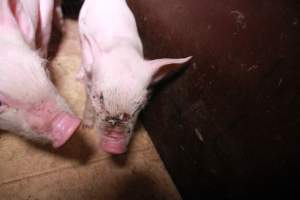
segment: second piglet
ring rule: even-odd
[[[93,126],[95,119],[101,139],[100,145],[104,151],[114,154],[124,153],[131,138],[136,120],[140,111],[146,105],[150,85],[160,80],[169,72],[179,68],[182,64],[188,61],[190,57],[179,59],[169,59],[145,60],[143,54],[143,47],[139,37],[134,16],[128,7],[125,0],[86,0],[81,9],[79,17],[79,27],[81,40],[82,62],[80,71],[77,78],[85,81],[88,96],[86,104],[84,122],[85,126],[89,127]],[[171,68],[165,66],[173,64]]]
[[[35,140],[39,140],[51,142],[54,147],[59,147],[67,141],[75,131],[80,124],[80,120],[74,116],[65,102],[49,79],[46,72],[46,61],[40,55],[47,55],[47,47],[50,37],[52,20],[55,4],[53,0],[1,0],[0,3],[0,106],[0,129],[13,132]]]

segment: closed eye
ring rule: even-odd
[[[103,93],[101,91],[99,99],[101,104],[104,104],[104,100]]]
[[[8,104],[6,104],[2,101],[0,99],[0,114],[6,110],[8,106],[6,105]]]

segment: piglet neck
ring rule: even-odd
[[[129,45],[119,45],[119,46],[115,48],[110,52],[110,56],[113,58],[118,58],[122,60],[127,62],[128,63],[137,64],[137,61],[143,61],[143,54],[140,50],[135,47],[137,46]]]
[[[107,50],[107,52],[119,51],[126,54],[128,53],[132,54],[136,54],[136,56],[144,57],[143,56],[143,49],[142,45],[140,41],[136,41],[132,39],[128,38],[116,38],[115,42],[109,46],[106,50]]]

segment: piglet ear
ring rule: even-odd
[[[35,42],[34,41],[35,33],[34,27],[30,18],[30,16],[24,8],[21,0],[1,0],[0,3],[0,22],[3,26],[12,28],[21,32],[23,37],[27,43],[28,42],[31,45],[35,45],[31,43]]]
[[[16,28],[17,28],[17,24],[15,19],[14,18],[10,5],[10,1],[8,0],[1,0],[0,3],[0,25],[5,27]]]
[[[16,0],[11,0],[8,2],[10,2],[13,13],[18,24],[20,30],[25,40],[30,46],[35,47],[35,35],[36,31],[33,25],[33,23],[30,17],[30,15],[23,5],[24,1]]]
[[[82,73],[91,73],[91,67],[95,61],[95,59],[103,54],[103,52],[101,48],[99,47],[97,42],[94,37],[90,34],[89,34],[87,25],[82,21],[80,21],[80,30],[79,28],[80,33],[81,53],[82,54],[81,59],[82,59],[81,68]]]
[[[173,72],[179,69],[182,65],[183,64],[190,60],[192,58],[191,56],[189,57],[177,59],[165,58],[148,61],[147,61],[150,66],[150,72],[152,79],[151,77],[150,85],[153,84],[154,84],[162,79],[171,72]]]

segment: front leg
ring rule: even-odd
[[[83,128],[93,128],[95,121],[95,111],[92,105],[91,101],[88,94],[87,96],[85,106],[84,114],[83,119]]]

